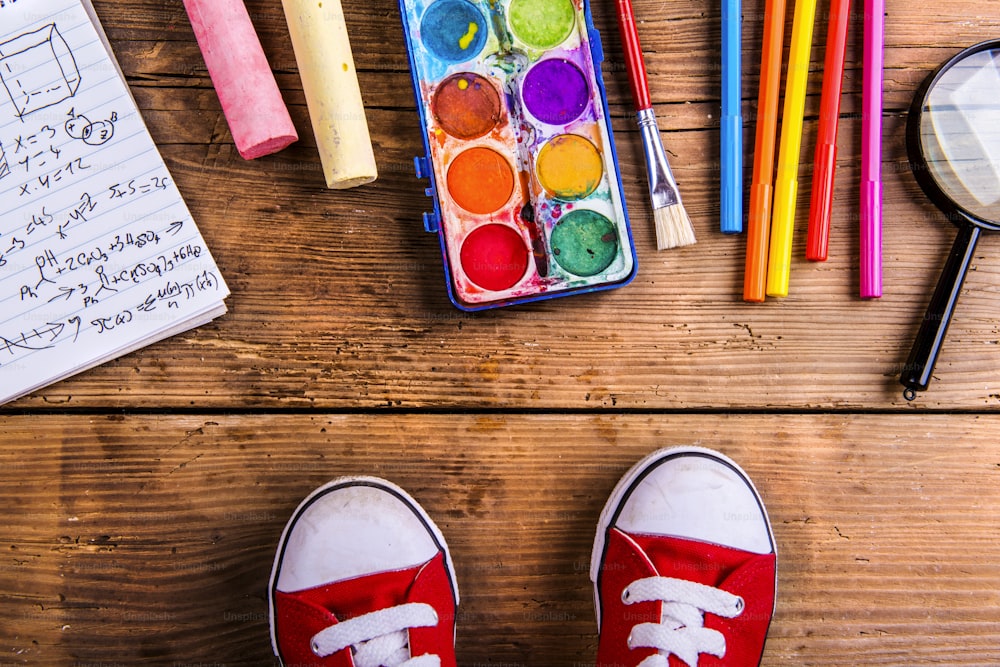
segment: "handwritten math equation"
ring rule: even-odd
[[[83,315],[76,313],[64,318],[54,318],[28,330],[14,333],[0,334],[0,354],[7,353],[12,356],[25,352],[49,349],[64,341],[75,343],[81,334],[81,328],[88,324],[98,336],[125,327],[144,314],[151,313],[161,306],[177,309],[182,301],[192,299],[204,292],[217,291],[220,285],[219,277],[211,270],[203,270],[191,278],[182,281],[168,280],[134,306],[99,315],[87,320]],[[0,355],[0,365],[6,363]]]
[[[80,174],[86,175],[93,167],[86,155],[78,155],[81,144],[88,146],[99,146],[111,140],[114,135],[115,123],[118,119],[117,112],[112,111],[107,119],[94,123],[70,108],[66,122],[59,126],[45,124],[32,130],[19,133],[6,140],[0,139],[0,186],[5,178],[19,179],[14,191],[17,197],[24,198],[60,187],[63,183]]]
[[[194,271],[177,271],[192,261],[208,255],[201,243],[186,241],[173,245],[173,241],[185,228],[184,220],[174,220],[159,228],[116,232],[97,244],[68,252],[58,248],[56,244],[42,247],[32,259],[33,266],[28,280],[20,283],[16,297],[23,305],[57,303],[69,305],[70,316],[45,321],[42,325],[14,331],[0,331],[0,352],[14,355],[19,352],[48,349],[63,341],[76,342],[83,327],[90,327],[98,335],[124,328],[138,318],[160,309],[179,309],[183,303],[220,288],[221,282],[213,267]],[[62,225],[53,228],[54,221],[44,215],[29,222],[25,230],[27,235],[50,228],[54,239],[64,239],[67,231]],[[87,311],[112,298],[130,306],[88,316]],[[81,198],[80,210],[94,213],[100,204],[88,196]],[[111,198],[135,195],[115,186]],[[13,245],[13,250],[24,250],[25,243],[21,240]],[[8,260],[0,258],[0,273]],[[135,253],[142,254],[142,259],[134,260]]]
[[[26,221],[23,226],[7,233],[0,231],[0,270],[13,258],[14,254],[23,251],[36,244],[36,239],[50,232],[57,239],[61,241],[69,239],[72,231],[79,228],[90,220],[115,207],[118,202],[138,196],[168,189],[172,182],[166,174],[133,179],[124,183],[114,182],[96,194],[84,191],[60,211],[49,211],[47,204],[41,204],[35,209],[22,207]]]
[[[18,7],[1,13],[8,21],[0,24],[0,379],[0,398],[57,378],[66,372],[118,354],[217,312],[229,292],[126,87],[113,64],[113,58],[78,0],[39,0],[35,14]],[[17,0],[0,0],[1,10]]]

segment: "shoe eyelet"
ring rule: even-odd
[[[310,643],[310,647],[312,651],[316,656],[321,658],[324,657],[320,652],[320,648],[316,640],[312,640]]]
[[[621,599],[624,604],[631,604],[630,600],[631,598],[631,593],[628,587],[622,590]]]
[[[738,613],[742,613],[745,607],[745,601],[741,596],[736,599],[735,608]]]

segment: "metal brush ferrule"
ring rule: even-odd
[[[680,197],[663,146],[655,114],[651,107],[637,112],[637,120],[644,147],[644,151],[650,192],[655,208],[672,205],[680,202]]]

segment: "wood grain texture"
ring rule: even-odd
[[[457,311],[447,302],[438,241],[422,230],[421,213],[430,207],[411,160],[423,152],[395,3],[384,0],[346,8],[381,176],[373,185],[339,193],[325,189],[280,4],[274,0],[247,3],[302,140],[284,152],[249,163],[238,157],[181,4],[152,1],[96,1],[100,15],[148,123],[233,292],[229,314],[214,324],[148,348],[25,398],[14,409],[60,407],[202,407],[213,409],[304,407],[343,409],[387,406],[680,409],[719,408],[907,408],[896,381],[952,238],[954,229],[924,197],[911,176],[903,142],[904,111],[916,85],[933,66],[963,46],[998,33],[1000,19],[968,0],[945,0],[918,14],[888,3],[885,132],[885,298],[872,304],[858,299],[857,234],[861,13],[852,16],[830,255],[826,264],[804,260],[804,233],[819,92],[826,10],[820,9],[808,103],[790,297],[758,305],[740,301],[745,238],[720,235],[718,230],[718,9],[697,2],[636,3],[654,100],[674,170],[699,238],[695,247],[656,252],[638,135],[633,124],[617,32],[607,7],[594,6],[595,19],[603,31],[609,101],[640,265],[637,280],[623,289],[472,316]],[[999,245],[987,237],[981,246],[930,390],[918,399],[917,407],[995,410],[1000,403],[1000,329],[995,320]],[[750,171],[761,23],[761,2],[744,5],[747,177]]]
[[[999,417],[700,415],[336,415],[313,413],[306,415],[79,416],[9,417],[0,436],[0,501],[6,509],[0,545],[0,644],[5,664],[272,664],[267,629],[266,584],[280,532],[298,502],[314,488],[340,475],[374,474],[399,483],[420,501],[439,525],[454,553],[461,596],[458,639],[459,663],[560,667],[593,663],[596,641],[588,566],[597,517],[614,484],[636,460],[660,447],[693,444],[713,447],[734,458],[750,474],[767,504],[779,550],[778,607],[767,642],[764,665],[985,665],[1000,662],[1000,543],[996,539],[1000,465],[996,447]]]
[[[662,446],[697,443],[731,455],[752,475],[768,506],[779,547],[779,599],[763,665],[1000,665],[1000,483],[1000,238],[983,238],[929,391],[907,405],[897,380],[955,231],[915,185],[903,140],[906,108],[926,73],[962,48],[1000,34],[1000,16],[989,1],[945,0],[922,4],[887,0],[883,173],[885,182],[885,297],[874,303],[857,299],[862,8],[853,3],[829,262],[804,260],[807,185],[800,186],[790,297],[753,305],[741,301],[745,237],[718,234],[719,6],[694,0],[633,0],[660,128],[699,241],[693,247],[657,252],[641,154],[612,6],[594,3],[594,18],[602,33],[609,107],[639,261],[639,276],[626,288],[470,316],[448,303],[437,239],[421,227],[429,202],[412,166],[423,149],[396,3],[391,0],[344,4],[380,173],[375,184],[336,193],[325,188],[280,0],[245,2],[302,139],[278,154],[247,163],[238,156],[181,3],[162,0],[93,0],[145,119],[232,291],[227,316],[0,407],[0,665],[271,665],[265,591],[276,542],[291,511],[310,490],[340,474],[374,474],[396,481],[420,500],[442,528],[456,559],[462,596],[457,652],[463,666],[576,667],[593,663],[596,641],[588,565],[596,518],[616,480],[640,457]],[[751,171],[763,0],[743,3],[746,178]],[[819,3],[799,183],[810,182],[828,6]]]

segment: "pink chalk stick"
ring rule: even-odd
[[[245,6],[242,0],[183,0],[197,40],[238,150],[242,157],[249,160],[279,151],[298,139],[296,132]]]

